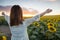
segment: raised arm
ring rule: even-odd
[[[29,19],[26,19],[25,22],[26,25],[24,26],[28,26],[35,21],[38,21],[39,20],[41,16],[46,15],[44,14],[49,13],[53,10],[49,9],[47,9],[46,11],[33,17]]]
[[[52,12],[52,9],[47,9],[47,10],[40,14],[40,16],[43,16],[48,13]]]
[[[9,25],[9,21],[10,19],[8,15],[6,15],[3,11],[2,14],[3,15],[5,19],[8,23]]]

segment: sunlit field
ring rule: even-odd
[[[60,15],[55,15],[53,16],[44,16],[39,19],[39,21],[36,21],[32,23],[32,24],[28,26],[28,30],[26,31],[28,31],[29,39],[32,40],[60,40]],[[5,21],[4,17],[0,17],[0,26],[3,25],[8,26],[7,22]],[[2,33],[0,31],[0,40],[7,40],[7,39],[6,35],[1,35]],[[25,19],[27,18],[26,16]],[[3,34],[4,34],[4,33],[3,32]]]

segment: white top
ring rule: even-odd
[[[37,15],[31,18],[27,19],[24,21],[23,22],[22,26],[21,24],[17,26],[12,26],[11,28],[10,23],[10,17],[6,15],[4,16],[6,21],[8,22],[10,30],[12,34],[11,40],[29,40],[27,30],[27,28],[32,22],[37,21],[39,20],[40,16],[40,14]]]

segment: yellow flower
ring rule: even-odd
[[[56,21],[56,19],[52,19],[55,21]]]
[[[7,40],[6,36],[2,36],[3,40]]]
[[[52,32],[56,32],[56,28],[51,26],[48,26],[49,31]]]
[[[37,24],[37,27],[41,26],[39,25],[41,24]]]
[[[48,26],[54,26],[54,24],[52,23],[47,23]]]
[[[40,27],[40,24],[38,22],[34,22],[33,24],[38,27]]]

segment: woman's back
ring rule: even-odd
[[[28,25],[26,24],[30,24],[26,22],[28,21],[23,21],[23,24],[16,25],[12,26],[10,26],[10,16],[5,15],[5,19],[8,23],[12,36],[11,35],[11,40],[29,40],[27,31],[27,27]]]
[[[12,35],[12,39],[10,40],[27,40],[25,39],[29,40],[28,37],[27,31],[27,27],[24,26],[24,24],[22,25],[14,26],[10,27],[10,28]],[[13,39],[13,37],[14,37],[14,38]]]

